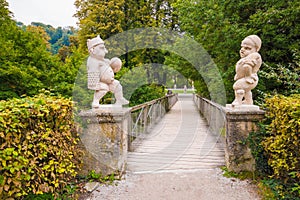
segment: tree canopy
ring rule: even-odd
[[[15,97],[19,97],[23,95],[33,95],[38,93],[42,89],[46,89],[69,96],[72,94],[72,88],[76,74],[76,70],[78,66],[74,66],[70,62],[74,59],[70,58],[67,62],[62,62],[59,56],[51,54],[51,44],[49,43],[50,37],[43,26],[39,26],[31,25],[24,27],[12,19],[13,14],[8,9],[8,5],[6,1],[1,0],[1,4],[0,11],[1,15],[0,32],[0,41],[2,50],[0,52],[0,99],[5,99]]]
[[[232,100],[233,94],[232,88],[234,73],[234,66],[238,59],[238,54],[240,43],[246,35],[256,34],[262,39],[263,45],[260,52],[264,61],[259,74],[261,80],[257,90],[268,92],[275,91],[281,93],[299,92],[299,49],[300,7],[299,2],[294,0],[288,1],[253,1],[249,0],[243,1],[233,1],[229,0],[215,1],[210,0],[196,1],[192,1],[178,0],[174,5],[177,14],[179,18],[181,31],[183,31],[191,36],[205,48],[211,56],[223,75],[223,78],[226,88],[228,100]]]
[[[100,35],[105,41],[114,42],[110,38],[130,30],[141,30],[148,27],[162,28],[164,30],[170,30],[170,34],[166,37],[159,39],[193,56],[193,50],[177,42],[181,36],[187,37],[199,43],[212,59],[200,58],[204,61],[194,65],[185,58],[160,46],[132,50],[132,46],[142,43],[155,42],[160,36],[159,30],[156,35],[139,32],[131,38],[127,38],[124,43],[107,44],[108,47],[117,47],[122,51],[121,57],[123,61],[123,71],[116,75],[119,77],[127,71],[137,67],[142,67],[146,69],[148,85],[154,82],[164,85],[171,84],[177,75],[175,71],[186,78],[189,83],[194,83],[198,93],[210,98],[209,86],[204,72],[200,74],[193,68],[204,69],[211,75],[214,64],[221,75],[229,103],[233,98],[233,92],[232,88],[234,73],[234,66],[239,58],[238,52],[243,38],[251,34],[257,34],[262,40],[263,44],[260,52],[263,59],[263,64],[259,73],[260,81],[258,87],[254,90],[254,95],[266,93],[280,93],[284,94],[299,93],[299,75],[300,71],[299,62],[300,3],[296,0],[284,1],[267,1],[255,0],[235,1],[223,0],[219,1],[209,0],[194,1],[178,0],[163,0],[135,1],[131,0],[111,1],[75,0],[77,11],[75,15],[79,21],[79,30],[69,27],[55,29],[50,25],[34,22],[28,26],[13,20],[6,1],[0,0],[0,41],[2,49],[0,53],[0,99],[36,94],[42,87],[71,97],[74,80],[78,70],[87,55],[86,46],[86,39]],[[111,53],[107,56],[118,55],[115,50],[109,49]]]

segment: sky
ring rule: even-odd
[[[71,17],[75,14],[76,10],[74,4],[75,0],[6,0],[9,4],[9,9],[12,13],[13,11],[14,19],[17,21],[23,22],[25,25],[29,25],[32,22],[39,22],[43,23],[47,25],[51,25],[56,28],[59,26],[64,27],[68,26],[72,26],[76,27],[77,18]]]

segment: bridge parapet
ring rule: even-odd
[[[250,133],[259,130],[257,122],[261,121],[264,117],[264,110],[241,110],[232,108],[230,109],[222,106],[211,101],[201,97],[198,95],[194,95],[194,101],[201,114],[202,114],[207,121],[210,131],[215,134],[220,134],[224,136],[225,152],[225,160],[226,166],[228,170],[236,172],[247,171],[255,171],[255,160],[252,155],[249,146],[247,142],[247,138]]]

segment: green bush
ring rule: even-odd
[[[12,99],[8,101],[0,101],[0,199],[13,198],[34,194],[53,193],[54,195],[64,188],[68,181],[75,177],[79,168],[81,151],[77,146],[78,138],[73,120],[72,101],[65,98],[52,96],[43,93],[33,97],[27,97],[20,99]]]
[[[256,160],[257,171],[261,173],[262,177],[267,177],[270,179],[264,179],[263,184],[268,186],[273,191],[274,199],[300,199],[300,118],[300,94],[296,94],[288,97],[280,95],[267,98],[265,102],[266,116],[265,120],[261,125],[260,132],[250,134],[249,136],[252,152]]]
[[[269,135],[262,143],[266,152],[269,156],[268,163],[273,168],[275,177],[280,178],[284,180],[291,178],[290,173],[294,172],[298,172],[298,182],[300,182],[300,95],[294,95],[289,97],[281,96],[275,96],[266,100],[267,113],[267,117],[271,122],[266,128],[266,130]]]
[[[166,94],[164,86],[155,84],[153,83],[154,84],[144,85],[135,90],[133,94],[132,94],[130,98],[130,102],[129,106],[132,106],[142,104],[149,101],[163,97]]]

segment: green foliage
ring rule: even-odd
[[[154,0],[146,1],[121,0],[105,1],[86,1],[76,0],[75,5],[78,9],[75,15],[79,19],[80,27],[78,34],[81,49],[86,52],[86,40],[100,35],[102,39],[108,39],[118,34],[129,30],[148,27],[163,27],[169,29],[178,29],[177,18],[173,13],[173,9],[171,3],[175,0],[166,0],[158,1]],[[120,41],[113,41],[106,43],[110,55],[110,57],[117,56],[121,57],[123,61],[123,67],[130,69],[134,67],[140,67],[144,63],[163,63],[164,59],[164,53],[157,48],[153,49],[145,48],[133,51],[132,47],[136,47],[136,44],[141,41],[146,45],[155,42],[157,35],[150,35],[150,37],[145,37],[146,33],[141,33],[129,38],[128,35]],[[149,71],[156,71],[159,69],[154,65],[147,65]],[[163,77],[157,77],[161,80],[160,84],[165,84],[166,82]],[[121,50],[122,54],[115,54],[113,53],[116,49]]]
[[[263,199],[270,200],[276,199],[285,200],[300,200],[300,194],[299,185],[297,182],[296,184],[282,183],[282,181],[275,179],[270,179],[264,178],[259,185],[259,187],[262,191],[262,193]]]
[[[0,153],[0,199],[4,199],[7,197],[20,197],[29,194],[36,194],[51,193],[56,194],[65,187],[67,183],[75,177],[80,163],[79,159],[81,152],[77,146],[78,138],[73,120],[72,101],[61,97],[50,96],[48,93],[42,93],[34,97],[28,97],[20,99],[12,99],[8,101],[0,101]]]
[[[244,171],[239,173],[235,173],[231,171],[228,170],[227,167],[221,167],[221,168],[223,171],[223,176],[229,178],[237,178],[241,180],[249,179],[253,179],[254,181],[255,177],[255,173],[254,172]]]
[[[114,174],[109,175],[105,176],[104,177],[101,173],[97,173],[93,170],[91,171],[90,171],[86,178],[89,181],[97,181],[101,183],[108,183],[106,182],[112,183],[115,179],[116,181],[116,178]]]
[[[75,38],[70,37],[74,32],[73,28],[63,29],[55,29],[49,25],[45,25],[41,23],[33,23],[33,25],[25,26],[13,20],[11,14],[7,8],[7,4],[4,0],[4,2],[0,4],[1,19],[0,17],[0,42],[2,50],[0,52],[0,100],[4,100],[10,98],[19,97],[23,95],[32,96],[39,93],[39,90],[44,89],[50,90],[54,93],[66,96],[71,96],[74,82],[78,68],[82,63],[83,56],[77,49],[77,42]],[[54,35],[56,35],[50,31],[57,32],[61,32],[64,39],[68,36],[69,43],[62,42],[60,46],[69,44],[69,47],[65,47],[58,56],[51,53],[51,45],[48,40],[52,41]],[[56,36],[57,42],[61,41],[57,37],[60,35]]]
[[[266,193],[274,199],[300,199],[300,189],[299,185],[300,179],[300,151],[299,147],[300,143],[300,137],[299,133],[300,127],[300,94],[296,94],[288,97],[280,95],[276,95],[272,97],[267,98],[265,102],[266,118],[261,126],[260,131],[255,133],[251,133],[249,137],[250,145],[252,153],[256,160],[256,166],[258,171],[262,177],[268,176],[272,179],[266,179],[261,183],[270,188],[272,194]]]
[[[263,148],[262,141],[269,135],[267,134],[265,129],[266,125],[262,124],[259,124],[259,131],[250,133],[248,139],[250,145],[251,151],[252,154],[255,159],[256,163],[256,169],[259,175],[263,175],[266,174],[270,175],[273,174],[273,171],[271,167],[269,166],[268,161],[268,156],[265,151],[264,146]]]
[[[297,60],[299,56],[299,51],[296,51],[294,55],[294,64],[285,64],[287,65],[278,64],[273,67],[265,63],[263,65],[263,69],[259,72],[260,78],[261,76],[260,82],[258,88],[266,92],[263,93],[273,93],[282,94],[287,96],[293,94],[300,94],[300,79],[299,75],[300,71],[300,67],[299,60]]]
[[[165,94],[165,87],[160,85],[154,84],[150,84],[148,85],[144,85],[136,89],[134,93],[131,95],[130,102],[130,106],[138,105],[149,101],[163,97]]]
[[[75,5],[78,9],[75,15],[79,20],[80,24],[79,36],[81,47],[86,48],[86,40],[90,38],[94,37],[98,34],[104,39],[106,39],[113,35],[130,29],[148,27],[170,27],[174,28],[177,24],[176,16],[173,15],[171,4],[174,0],[169,0],[157,1],[153,0],[147,1],[119,0],[109,1],[86,1],[76,0]],[[125,59],[126,63],[129,60]]]
[[[27,195],[25,198],[24,196],[24,200],[54,200],[54,198],[52,194],[50,193],[47,193],[43,194],[38,194],[40,195],[33,194]]]
[[[45,39],[45,32],[41,29],[30,27],[26,30],[23,30],[17,26],[13,20],[9,19],[5,23],[1,24],[0,33],[0,39],[2,51],[0,53],[0,95],[1,99],[5,99],[15,97],[19,97],[24,94],[31,95],[37,94],[39,90],[52,84],[49,76],[49,70],[57,64],[57,59],[53,57],[47,49],[47,42]]]
[[[55,28],[50,25],[48,25],[38,22],[32,22],[31,25],[34,26],[43,28],[48,35],[49,36],[49,40],[48,41],[51,45],[51,50],[50,50],[53,54],[57,54],[59,51],[59,49],[65,46],[69,46],[71,45],[70,38],[72,36],[76,33],[76,29],[72,27],[63,27],[65,28],[59,27]]]
[[[261,142],[266,152],[269,156],[268,163],[273,168],[275,177],[280,178],[283,180],[290,179],[290,173],[295,171],[299,173],[297,181],[298,183],[300,180],[300,134],[300,95],[293,95],[289,97],[279,96],[275,96],[272,98],[266,100],[267,116],[271,123],[266,127],[266,131],[270,135]]]
[[[217,65],[222,75],[226,90],[227,101],[232,102],[234,95],[232,87],[234,74],[235,64],[239,59],[238,53],[240,48],[240,43],[245,36],[252,34],[256,34],[262,38],[262,47],[260,51],[263,60],[266,64],[261,66],[262,73],[259,72],[260,82],[260,87],[256,87],[261,91],[267,93],[274,90],[281,94],[291,94],[290,90],[293,88],[293,92],[299,88],[299,53],[299,34],[300,24],[298,23],[300,15],[300,2],[295,0],[287,1],[253,1],[249,0],[243,1],[232,0],[216,1],[211,0],[197,1],[190,1],[178,0],[173,6],[179,18],[181,30],[190,35],[206,49]],[[255,88],[253,95],[255,100],[258,93]],[[266,66],[271,67],[268,70]]]

